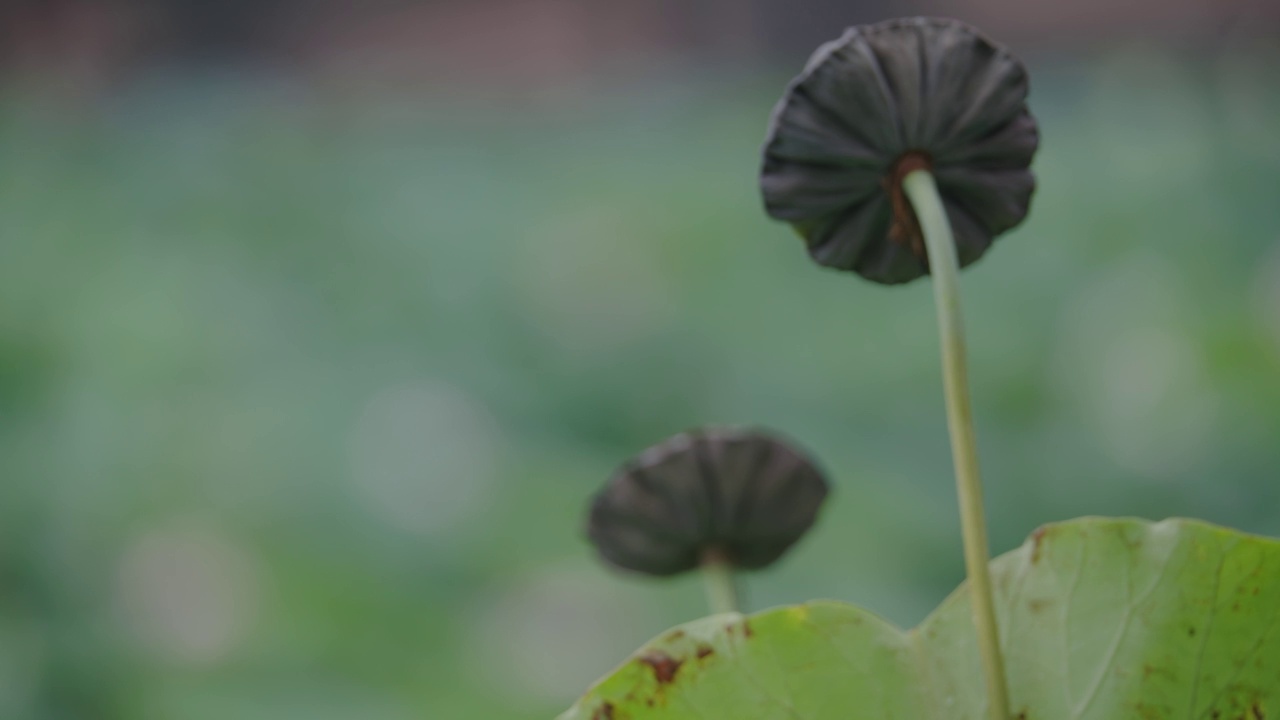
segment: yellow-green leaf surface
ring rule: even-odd
[[[1041,528],[1020,548],[993,561],[1002,643],[1006,657],[1014,711],[1018,720],[1251,720],[1280,719],[1280,542],[1187,520],[1147,521],[1088,518]],[[962,587],[917,628],[904,632],[869,612],[841,602],[816,602],[749,615],[718,615],[681,626],[656,639],[590,691],[561,720],[719,719],[746,720],[959,720],[984,718],[983,684],[966,589]]]

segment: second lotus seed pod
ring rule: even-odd
[[[828,492],[827,482],[814,463],[786,442],[756,430],[710,429],[680,434],[646,450],[620,468],[591,503],[587,533],[602,558],[616,567],[661,577],[694,569],[710,554],[740,569],[758,569],[773,563],[811,527]]]

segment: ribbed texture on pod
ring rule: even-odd
[[[911,210],[898,197],[896,165],[905,158],[922,159],[932,168],[954,231],[961,267],[980,259],[997,236],[1020,223],[1026,215],[1035,182],[1029,166],[1038,144],[1038,128],[1026,105],[1029,78],[1021,61],[965,24],[948,19],[908,18],[848,29],[842,37],[818,49],[773,112],[764,151],[760,185],[769,216],[793,224],[816,262],[886,284],[905,283],[929,272]]]
[[[675,436],[650,448],[622,466],[590,504],[587,534],[603,559],[618,568],[658,576],[674,575],[696,567],[705,553],[713,549],[739,569],[762,568],[774,562],[810,528],[829,489],[826,480],[812,461],[785,441],[759,430],[704,429]]]

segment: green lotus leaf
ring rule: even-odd
[[[1043,527],[1018,549],[992,561],[992,572],[1015,717],[1019,720],[1112,720],[1121,719],[1262,720],[1280,717],[1280,541],[1248,535],[1196,521],[1086,518]],[[844,603],[823,601],[769,610],[754,615],[722,614],[683,625],[654,640],[592,689],[561,720],[724,719],[745,720],[956,720],[985,718],[984,688],[966,587],[962,586],[916,629],[904,631],[869,612]]]

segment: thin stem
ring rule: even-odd
[[[933,279],[941,342],[943,371],[948,420],[958,490],[964,550],[972,612],[986,681],[989,717],[995,720],[1010,720],[1007,682],[1000,647],[989,568],[989,551],[967,376],[966,352],[958,281],[959,267],[951,228],[933,177],[927,170],[915,170],[904,176],[903,188],[914,209],[923,233]]]
[[[735,612],[739,610],[737,585],[732,565],[721,551],[714,549],[709,549],[703,554],[701,566],[708,603],[712,614]]]

